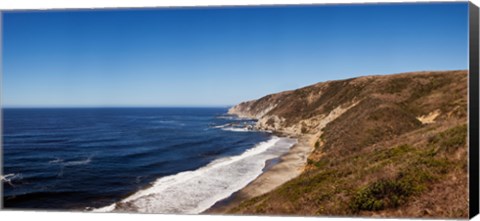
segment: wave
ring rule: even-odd
[[[70,166],[85,165],[90,163],[92,159],[92,157],[88,157],[87,159],[83,160],[74,161],[64,162],[63,166]]]
[[[257,130],[254,130],[254,126],[250,124],[245,124],[241,125],[230,123],[226,123],[228,124],[210,126],[212,127],[210,128],[220,129],[225,131],[238,132],[254,132]]]
[[[165,126],[185,126],[186,124],[177,120],[157,120],[150,122],[153,123]]]
[[[18,173],[17,174],[11,173],[13,174],[2,175],[1,174],[0,179],[3,183],[7,183],[11,186],[14,187],[16,186],[12,183],[17,180],[21,180],[22,178],[22,174]]]
[[[193,171],[188,171],[169,176],[163,177],[157,180],[148,188],[137,192],[121,201],[105,207],[92,210],[95,212],[108,212],[117,210],[134,211],[149,213],[199,214],[212,206],[218,201],[228,197],[245,186],[252,181],[262,173],[267,161],[278,157],[284,154],[296,143],[296,139],[273,137],[269,140],[258,144],[240,155],[218,159],[205,166]]]
[[[78,160],[66,161],[63,159],[59,158],[55,158],[55,159],[48,162],[50,164],[57,164],[61,167],[60,168],[56,176],[57,177],[63,177],[65,167],[76,166],[86,165],[90,163],[92,160],[93,156],[89,156],[88,158],[82,160]]]
[[[55,159],[48,162],[50,164],[59,164],[62,166],[73,166],[84,165],[89,164],[92,160],[93,156],[89,156],[88,158],[81,160],[64,161],[64,159],[59,158],[55,158]]]
[[[220,128],[225,131],[238,132],[255,132],[255,130],[247,128],[231,127],[227,127],[223,128]]]
[[[231,125],[231,123],[226,124],[220,125],[210,126],[213,128],[220,129],[218,128],[223,128],[227,127]]]
[[[49,164],[53,164],[62,163],[63,161],[63,159],[57,158],[54,160],[49,161]]]

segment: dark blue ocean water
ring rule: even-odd
[[[83,108],[61,109],[8,109],[3,109],[3,120],[4,206],[8,208],[83,209],[90,207],[96,208],[112,204],[141,189],[145,188],[158,178],[184,171],[192,171],[204,166],[217,159],[239,155],[260,142],[271,139],[271,135],[263,132],[242,132],[244,126],[255,122],[239,119],[226,115],[227,108]],[[239,125],[233,127],[229,124]]]

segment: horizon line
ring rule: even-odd
[[[149,106],[144,106],[138,105],[140,106],[3,106],[0,108],[5,109],[74,109],[99,108],[97,109],[106,108],[159,108],[226,108],[234,106],[235,105],[181,105]]]

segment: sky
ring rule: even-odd
[[[49,11],[10,11],[2,13],[2,47],[3,51],[2,102],[4,107],[126,107],[201,106],[228,106],[247,100],[256,99],[271,93],[294,89],[319,82],[375,74],[389,74],[413,71],[468,69],[468,4],[464,2],[449,3],[383,4],[246,7],[128,9]]]

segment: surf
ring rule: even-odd
[[[150,187],[139,191],[121,201],[102,208],[94,209],[95,212],[126,211],[133,211],[149,213],[168,213],[197,214],[202,212],[213,206],[216,202],[226,198],[247,185],[264,172],[264,169],[267,161],[279,157],[287,152],[298,141],[288,138],[282,138],[274,136],[270,140],[262,142],[240,154],[236,156],[221,158],[212,162],[207,165],[196,170],[183,172],[173,175],[160,178],[153,183]]]

